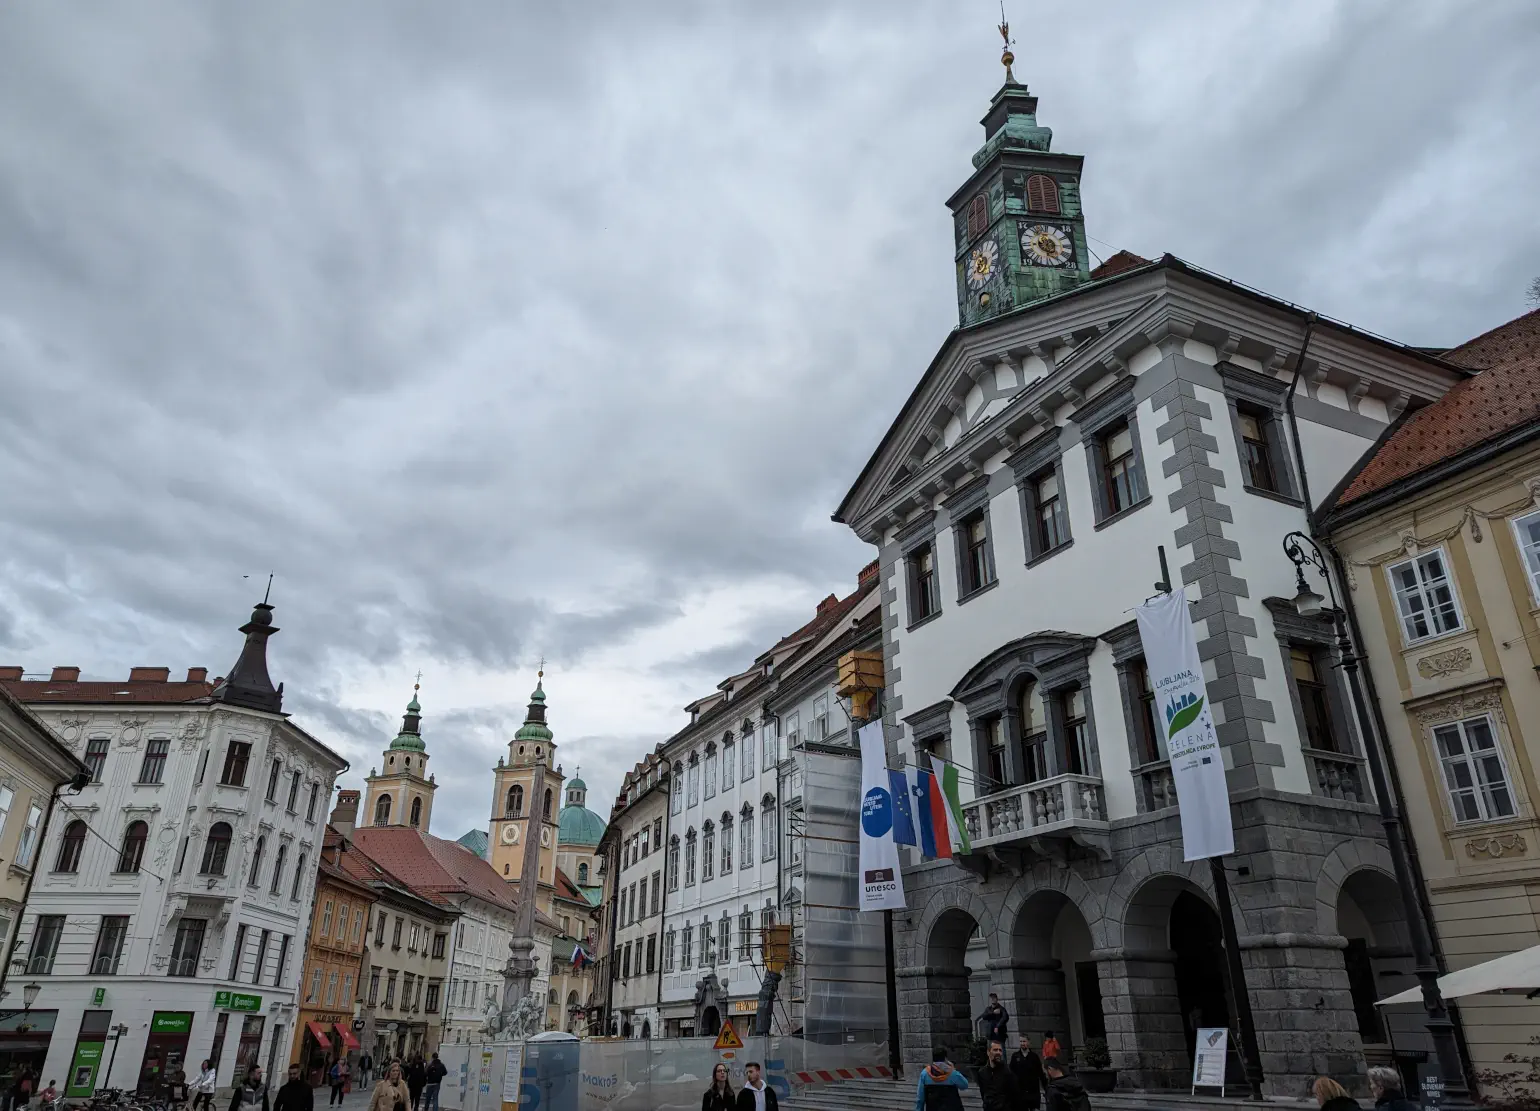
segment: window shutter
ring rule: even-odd
[[[1029,177],[1027,181],[1027,197],[1029,211],[1052,214],[1058,214],[1060,210],[1058,190],[1055,180],[1045,175],[1037,174]]]

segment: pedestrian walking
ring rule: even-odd
[[[210,1111],[217,1082],[217,1072],[209,1060],[203,1060],[199,1073],[191,1085],[193,1111]]]
[[[1404,1096],[1402,1077],[1393,1067],[1377,1066],[1368,1069],[1368,1078],[1372,1095],[1377,1111],[1419,1111],[1418,1106]]]
[[[331,1093],[329,1100],[329,1106],[342,1104],[347,1084],[349,1072],[345,1058],[338,1058],[328,1071],[328,1081]]]
[[[985,1111],[1020,1111],[1020,1092],[1015,1076],[1005,1059],[1003,1044],[997,1040],[992,1040],[988,1043],[986,1064],[979,1069],[977,1077],[981,1098]]]
[[[997,994],[992,992],[989,996],[989,1004],[979,1018],[988,1024],[985,1034],[986,1039],[1000,1041],[1003,1047],[1008,1036],[1010,1014],[1001,1003]]]
[[[357,1067],[360,1084],[363,1088],[368,1088],[371,1082],[373,1061],[371,1055],[366,1051],[360,1056]]]
[[[168,1101],[172,1110],[175,1111],[188,1101],[189,1095],[189,1088],[185,1071],[180,1064],[171,1073],[168,1084]]]
[[[1045,1091],[1046,1101],[1046,1111],[1091,1111],[1089,1096],[1081,1082],[1076,1078],[1065,1073],[1059,1058],[1044,1054],[1043,1066],[1048,1079]]]
[[[377,1083],[371,1096],[369,1111],[409,1111],[411,1104],[410,1092],[403,1078],[400,1062],[393,1062],[385,1067],[382,1077]]]
[[[12,1111],[16,1111],[27,1107],[37,1082],[30,1068],[24,1065],[15,1076],[11,1091],[11,1105]]]
[[[921,1071],[916,1092],[915,1111],[962,1111],[963,1107],[960,1093],[968,1088],[968,1080],[950,1064],[947,1048],[937,1046],[932,1053],[932,1062]]]
[[[718,1063],[713,1068],[711,1085],[702,1096],[702,1111],[736,1111],[736,1097],[731,1087],[726,1064]]]
[[[1039,1111],[1042,1089],[1046,1079],[1043,1071],[1041,1058],[1032,1048],[1030,1038],[1023,1034],[1019,1040],[1019,1048],[1011,1057],[1009,1066],[1016,1079],[1022,1107],[1030,1111]]]
[[[313,1092],[310,1086],[301,1076],[301,1066],[297,1063],[290,1063],[286,1082],[279,1088],[273,1103],[273,1111],[313,1111]]]
[[[439,1111],[439,1099],[442,1082],[448,1071],[435,1051],[425,1069],[425,1084],[423,1090],[423,1111]]]
[[[56,1081],[50,1080],[48,1085],[40,1094],[40,1103],[43,1108],[48,1108],[56,1102],[58,1097],[56,1086]]]
[[[1061,1045],[1053,1031],[1049,1030],[1045,1034],[1041,1049],[1041,1057],[1045,1065],[1049,1057],[1063,1059],[1063,1053]]]
[[[264,1081],[260,1066],[252,1065],[247,1071],[242,1083],[235,1088],[229,1111],[271,1111],[267,1086]]]
[[[739,1091],[736,1098],[736,1111],[778,1111],[778,1098],[774,1090],[765,1083],[762,1074],[762,1065],[758,1062],[749,1062],[746,1066],[746,1083]]]
[[[1332,1078],[1323,1076],[1317,1078],[1312,1085],[1311,1091],[1322,1111],[1361,1111],[1361,1105],[1352,1098],[1343,1086]]]

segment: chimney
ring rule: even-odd
[[[329,819],[331,825],[345,838],[351,837],[355,828],[360,799],[360,792],[356,790],[343,790],[338,793],[336,804]]]
[[[839,600],[837,596],[833,592],[818,604],[816,613],[820,616],[824,614],[830,607],[837,605]]]
[[[129,681],[165,683],[169,680],[170,671],[169,667],[132,667],[129,676]]]
[[[188,669],[186,680],[189,683],[206,683],[208,670],[206,667],[195,667]]]
[[[877,582],[879,575],[879,560],[874,560],[861,569],[858,575],[858,588],[865,588]]]
[[[50,682],[74,682],[79,681],[80,667],[56,666],[52,670]]]
[[[0,680],[17,681],[21,680],[25,669],[21,666],[0,666]]]

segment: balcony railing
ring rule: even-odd
[[[1033,783],[1017,786],[976,799],[964,805],[964,816],[974,848],[986,848],[1015,843],[1028,844],[1032,839],[1049,836],[1062,836],[1081,841],[1084,834],[1104,835],[1108,827],[1102,781],[1097,777],[1074,774],[1065,774]]]
[[[1310,766],[1316,793],[1322,796],[1349,802],[1369,802],[1369,796],[1364,787],[1361,760],[1355,756],[1341,754],[1318,749],[1306,749],[1305,753]]]
[[[1147,813],[1177,806],[1177,796],[1169,762],[1164,760],[1142,766],[1136,770],[1136,779],[1139,790],[1142,811]]]

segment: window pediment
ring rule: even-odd
[[[950,692],[952,698],[968,706],[971,717],[981,705],[1003,700],[1020,675],[1031,673],[1047,686],[1052,686],[1086,671],[1090,654],[1098,638],[1057,631],[1047,631],[1024,637],[997,648],[974,665]]]

